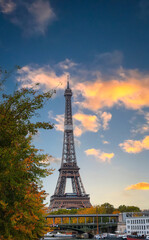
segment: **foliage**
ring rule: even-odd
[[[43,107],[45,102],[51,98],[53,92],[40,93],[40,92],[33,89],[24,89],[17,90],[12,94],[8,95],[2,93],[0,101],[0,240],[19,240],[38,239],[46,232],[45,221],[46,208],[43,202],[47,194],[42,189],[42,183],[40,179],[47,176],[52,173],[52,169],[47,169],[47,155],[43,154],[32,145],[32,136],[36,134],[39,128],[47,129],[51,129],[54,127],[48,122],[31,122],[32,117],[36,116],[37,111]],[[3,84],[1,81],[1,87]]]
[[[108,203],[105,203],[101,205],[102,210],[103,208],[103,213],[108,214],[112,214],[114,210],[114,206]]]
[[[71,214],[77,214],[77,211],[79,210],[75,209],[70,209],[72,210],[64,209],[59,209],[59,210],[51,212],[50,214],[54,215],[58,215]]]
[[[135,206],[130,206],[120,205],[118,209],[120,212],[140,212],[141,211],[139,207]]]

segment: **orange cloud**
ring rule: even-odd
[[[149,190],[149,183],[145,182],[140,182],[142,183],[138,183],[133,185],[128,186],[125,190]]]
[[[29,87],[34,87],[36,83],[39,83],[41,87],[48,89],[64,89],[66,85],[67,81],[67,74],[65,73],[60,76],[57,76],[55,72],[48,67],[38,68],[37,69],[33,68],[30,66],[25,66],[19,70],[19,72],[21,75],[22,76],[17,79],[20,82],[22,87],[26,87],[31,88]]]
[[[119,71],[119,76],[114,79],[111,79],[106,81],[99,76],[96,81],[92,82],[93,81],[87,81],[82,83],[78,83],[75,88],[77,91],[81,92],[81,93],[84,98],[83,102],[81,104],[82,107],[85,108],[95,111],[104,107],[112,107],[115,105],[124,105],[126,108],[131,109],[140,109],[146,106],[146,107],[149,106],[149,76],[141,74],[136,70],[124,71],[124,70],[120,72]]]
[[[132,153],[138,153],[144,150],[149,150],[149,136],[146,136],[143,140],[139,141],[140,140],[127,140],[123,143],[120,143],[119,145],[125,152]]]
[[[107,162],[105,161],[110,162],[113,157],[114,157],[114,153],[109,153],[101,152],[101,150],[92,148],[93,149],[89,149],[85,151],[85,152],[87,156],[92,155],[96,158],[97,161],[105,162]]]
[[[115,105],[122,105],[129,109],[141,109],[149,106],[149,75],[142,74],[137,70],[125,70],[121,68],[116,74],[116,77],[112,77],[107,80],[98,71],[94,72],[90,72],[81,70],[76,73],[84,76],[84,82],[79,82],[80,76],[73,77],[70,84],[73,90],[76,101],[79,107],[86,108],[91,110],[96,111],[102,108],[107,107],[111,108]],[[34,68],[30,66],[24,66],[20,71],[20,75],[21,75],[18,79],[21,83],[23,87],[30,87],[36,83],[40,83],[43,88],[50,89],[56,88],[59,89],[64,90],[66,83],[67,79],[66,72],[58,76],[54,69],[59,68],[63,69],[65,71],[70,68],[78,65],[67,58],[66,60],[54,66],[53,69],[48,66],[39,68]],[[95,75],[97,80],[86,81],[90,73],[95,79]],[[82,94],[83,100],[80,101],[79,95]]]
[[[74,119],[80,122],[82,126],[83,130],[81,131],[85,132],[83,131],[88,131],[97,132],[99,130],[100,126],[99,120],[98,119],[96,115],[94,115],[84,114],[80,112],[81,113],[77,113],[73,115],[73,119]]]
[[[76,126],[75,125],[74,131],[74,135],[77,137],[81,136],[83,132],[81,125],[80,127]]]

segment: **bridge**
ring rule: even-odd
[[[55,229],[63,230],[67,230],[76,231],[82,233],[84,232],[89,233],[94,233],[97,231],[97,227],[100,231],[101,232],[113,232],[116,230],[119,216],[119,214],[81,214],[70,214],[68,215],[49,215],[45,217],[48,219],[52,219],[52,223],[53,224],[49,225]]]

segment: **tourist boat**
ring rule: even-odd
[[[75,235],[71,234],[66,234],[58,232],[57,233],[49,232],[43,236],[45,237],[41,239],[43,239],[46,240],[55,238],[58,239],[70,239],[75,237]]]
[[[54,233],[54,237],[62,238],[66,239],[64,238],[72,238],[76,236],[72,234],[66,234],[58,232],[55,234]]]
[[[146,240],[146,236],[130,235],[127,235],[127,240]]]
[[[45,234],[44,237],[54,237],[54,233],[53,232],[49,232]]]

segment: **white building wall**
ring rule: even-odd
[[[137,235],[149,235],[149,217],[145,217],[141,216],[143,217],[132,217],[126,218],[126,231],[128,235],[130,235],[134,233],[137,233]]]

